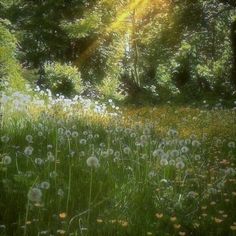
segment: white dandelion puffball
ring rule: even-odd
[[[29,143],[33,143],[33,139],[32,135],[27,135],[26,137],[26,141]]]
[[[181,148],[181,152],[183,153],[187,153],[189,151],[188,147],[184,146]]]
[[[35,202],[40,202],[42,197],[42,191],[38,188],[31,188],[28,193],[27,196],[30,201]]]
[[[49,189],[50,187],[50,183],[46,181],[45,181],[41,183],[40,186],[42,189]]]
[[[179,169],[183,169],[185,167],[185,163],[182,161],[178,161],[176,164],[176,168]]]
[[[95,156],[92,156],[88,158],[86,162],[89,167],[94,168],[98,168],[100,166],[99,161]]]
[[[228,143],[228,147],[231,148],[235,148],[235,142],[232,141]]]
[[[2,159],[2,161],[4,165],[8,165],[11,164],[12,160],[10,156],[4,156]]]
[[[160,165],[163,166],[167,166],[168,164],[168,160],[164,158],[163,157],[160,161]]]
[[[29,146],[25,148],[24,153],[27,157],[28,156],[32,155],[33,151],[33,147]]]

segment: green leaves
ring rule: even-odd
[[[92,12],[88,14],[86,14],[84,18],[78,19],[73,22],[67,22],[65,21],[61,23],[61,26],[64,31],[68,34],[70,38],[83,38],[87,37],[91,34],[93,34],[97,32],[97,30],[101,24],[101,14],[98,12]]]

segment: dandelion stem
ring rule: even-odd
[[[92,188],[93,174],[93,170],[91,167],[90,174],[90,179],[89,194],[88,207],[88,211],[87,224],[89,227],[90,215],[91,202],[92,192]]]
[[[29,201],[28,199],[26,209],[26,213],[24,225],[24,232],[23,236],[26,236],[27,228],[27,224],[26,224],[28,220],[29,206]]]
[[[67,202],[66,207],[66,211],[68,214],[69,204],[70,199],[71,185],[71,174],[72,176],[71,171],[71,166],[69,163],[69,174],[68,187]]]

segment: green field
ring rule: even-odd
[[[169,106],[160,107],[120,108],[116,116],[110,112],[106,114],[98,114],[90,110],[84,111],[78,107],[70,108],[73,113],[63,111],[62,107],[37,111],[35,107],[28,107],[28,111],[24,113],[19,112],[5,113],[1,135],[1,161],[0,172],[1,180],[0,211],[1,235],[144,235],[235,235],[236,229],[236,181],[235,174],[236,134],[235,111],[231,109],[210,109]]]

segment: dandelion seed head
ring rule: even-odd
[[[87,165],[92,168],[98,168],[100,166],[99,161],[95,156],[93,156],[89,157],[86,161]]]
[[[42,195],[42,191],[38,188],[31,188],[28,193],[27,196],[30,201],[39,203],[40,202],[41,202]]]

